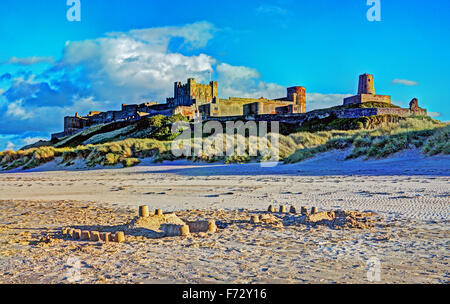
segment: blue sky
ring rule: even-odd
[[[450,92],[447,88],[449,83],[450,53],[450,5],[450,1],[396,0],[381,0],[381,22],[369,22],[365,16],[369,8],[365,0],[345,0],[205,1],[81,0],[81,22],[69,22],[66,17],[68,7],[65,0],[1,0],[0,8],[0,151],[9,148],[17,149],[24,145],[63,129],[63,116],[79,112],[84,115],[90,110],[120,109],[120,103],[135,103],[150,100],[162,102],[172,94],[172,83],[193,76],[202,81],[209,81],[210,77],[219,81],[219,92],[222,97],[236,96],[283,97],[287,86],[304,85],[308,91],[307,110],[340,104],[345,96],[356,92],[358,75],[366,72],[374,74],[377,93],[391,95],[394,103],[404,106],[414,97],[438,119],[448,122]]]

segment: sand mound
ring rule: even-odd
[[[283,225],[282,220],[271,214],[263,214],[259,216],[259,221],[264,225],[272,227],[282,227]]]
[[[169,213],[161,215],[151,215],[147,217],[136,217],[126,226],[126,230],[127,234],[151,237],[165,237],[166,233],[165,227],[169,225],[183,226],[186,225],[184,221],[179,218],[176,214],[172,213]]]
[[[169,213],[167,214],[158,215],[150,214],[149,216],[141,217],[135,217],[126,227],[126,233],[137,236],[144,236],[158,238],[168,236],[186,236],[192,233],[205,233],[209,232],[214,233],[218,229],[214,220],[184,221],[174,213]]]
[[[296,220],[297,223],[313,225],[323,225],[328,226],[331,228],[346,228],[363,229],[367,229],[375,226],[375,223],[379,221],[379,218],[375,218],[376,214],[372,213],[363,213],[355,211],[348,211],[339,210],[335,211],[330,211],[320,212],[313,214],[299,217]]]

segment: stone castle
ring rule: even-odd
[[[426,115],[427,111],[419,107],[416,98],[411,101],[409,109],[395,108],[355,108],[325,111],[320,112],[314,111],[306,113],[306,99],[305,88],[300,86],[288,87],[286,96],[278,99],[229,97],[228,99],[222,99],[218,97],[218,82],[212,81],[208,84],[197,83],[194,78],[188,78],[186,85],[175,81],[174,88],[174,97],[167,98],[165,105],[154,102],[130,105],[122,104],[121,111],[110,111],[104,112],[92,111],[86,116],[81,116],[77,113],[73,116],[64,117],[64,132],[52,134],[52,140],[75,134],[90,126],[118,121],[135,121],[147,116],[180,114],[191,119],[200,116],[206,119],[211,119],[223,121],[240,119],[253,120],[281,121],[300,124],[311,118],[322,118],[327,115],[334,115],[340,118],[353,118],[365,116],[388,114],[393,114],[401,116],[420,115]],[[386,95],[376,95],[374,86],[373,75],[365,74],[359,76],[358,94],[344,99],[343,105],[374,102],[379,103],[391,103],[391,97]]]
[[[287,88],[287,96],[282,98],[271,100],[262,97],[258,99],[252,98],[247,98],[231,97],[227,99],[222,99],[218,97],[218,82],[212,81],[208,84],[197,83],[194,78],[188,78],[186,85],[179,82],[175,82],[174,87],[174,97],[167,98],[166,104],[159,104],[155,102],[145,103],[137,105],[132,105],[122,104],[122,109],[119,111],[110,111],[104,112],[92,111],[86,116],[81,116],[76,113],[75,116],[66,116],[64,119],[64,131],[59,133],[52,134],[52,138],[59,138],[77,133],[84,129],[98,124],[107,123],[118,121],[130,121],[137,120],[147,116],[180,114],[191,119],[197,116],[210,117],[217,117],[251,115],[274,114],[306,113],[306,101],[305,88],[299,86]]]
[[[174,97],[167,99],[167,106],[175,111],[173,113],[180,113],[188,117],[196,113],[203,116],[210,117],[237,116],[241,115],[258,114],[298,113],[306,113],[306,101],[305,88],[300,86],[288,88],[286,97],[270,100],[262,97],[258,99],[248,98],[231,97],[228,99],[222,99],[218,97],[218,82],[212,81],[208,84],[202,84],[196,83],[195,79],[189,78],[186,84],[182,84],[177,81],[174,86]]]
[[[354,96],[350,97],[344,99],[344,105],[354,104],[361,103],[376,102],[391,103],[391,97],[386,95],[375,95],[375,88],[374,84],[373,75],[368,74],[364,74],[359,76],[358,94]]]

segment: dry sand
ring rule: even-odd
[[[367,283],[367,261],[374,256],[381,261],[381,283],[449,283],[449,221],[450,213],[449,170],[450,158],[442,156],[425,159],[413,151],[382,161],[342,161],[339,153],[324,154],[301,164],[262,169],[258,164],[238,165],[171,163],[155,166],[145,162],[141,166],[125,169],[85,170],[80,163],[64,172],[53,163],[26,173],[0,173],[0,283],[69,283],[73,257],[80,261],[80,283],[155,283],[160,282],[223,283]],[[137,207],[142,204],[176,213],[182,218],[215,219],[228,223],[215,234],[205,237],[173,237],[157,239],[130,236],[124,244],[86,242],[64,239],[60,234],[60,228],[66,226],[94,229],[113,229],[130,221],[137,213]],[[248,222],[251,213],[266,211],[269,204],[302,207],[316,206],[321,210],[339,209],[375,212],[384,220],[371,229],[334,229],[324,226],[286,225],[266,227]]]

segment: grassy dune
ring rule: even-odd
[[[450,154],[450,125],[441,123],[428,117],[415,117],[407,118],[375,116],[354,120],[315,121],[310,124],[311,129],[320,131],[301,131],[279,136],[279,158],[286,163],[296,163],[314,156],[315,154],[335,149],[352,149],[348,158],[383,158],[405,149],[420,148],[425,155]],[[178,134],[170,133],[171,124],[183,118],[158,116],[147,119],[122,125],[120,129],[113,129],[114,126],[102,125],[96,126],[83,132],[63,139],[52,146],[39,147],[22,150],[0,152],[0,166],[4,171],[17,168],[31,169],[56,159],[63,165],[70,166],[78,159],[84,160],[88,166],[114,166],[120,164],[125,167],[133,166],[140,163],[140,159],[152,157],[155,162],[178,159],[171,153],[171,142]],[[250,156],[249,144],[250,138],[245,138],[245,156],[218,156],[215,152],[212,140],[205,136],[202,144],[210,148],[195,156],[187,158],[196,161],[239,163],[265,160],[269,155],[261,154]],[[222,152],[226,148],[224,138]],[[196,144],[192,139],[191,143],[194,148]],[[343,128],[351,128],[348,130],[340,130]]]
[[[445,154],[450,154],[450,125],[441,123],[428,117],[413,117],[400,120],[398,123],[383,123],[373,128],[363,128],[354,130],[340,131],[321,131],[313,133],[307,132],[303,132],[291,135],[301,137],[299,144],[300,148],[291,155],[285,159],[285,163],[295,163],[309,158],[318,153],[325,152],[334,149],[343,149],[352,148],[352,152],[347,158],[353,158],[364,157],[365,159],[372,158],[383,158],[405,149],[414,148],[420,148],[424,154],[428,155]]]

